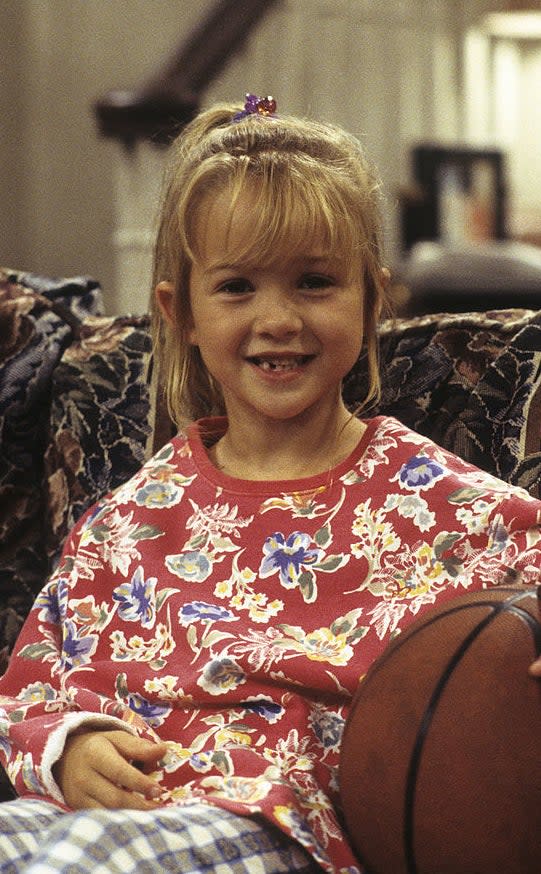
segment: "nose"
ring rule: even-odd
[[[279,290],[269,290],[266,294],[259,296],[258,307],[253,326],[254,331],[262,336],[274,337],[280,339],[296,335],[303,330],[303,321],[301,313],[295,303],[287,293]]]

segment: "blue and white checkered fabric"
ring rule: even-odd
[[[178,874],[282,874],[289,872],[315,874],[322,870],[301,847],[270,825],[217,808],[201,804],[163,808],[157,811],[107,810],[86,810],[67,814],[45,801],[20,799],[0,805],[0,874],[103,874],[154,874],[158,871]]]

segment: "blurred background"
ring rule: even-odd
[[[149,289],[149,266],[164,147],[173,127],[218,98],[242,102],[245,91],[275,95],[281,112],[308,114],[342,124],[360,137],[380,171],[386,195],[386,245],[388,262],[398,273],[417,241],[436,240],[458,246],[502,240],[535,246],[541,243],[541,33],[534,15],[510,31],[511,13],[524,10],[541,15],[541,4],[482,0],[276,0],[272,2],[212,0],[0,0],[0,263],[8,267],[59,276],[87,274],[101,281],[108,313],[146,311]],[[152,119],[140,120],[144,109]]]

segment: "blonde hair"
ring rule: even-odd
[[[357,139],[335,126],[292,117],[265,119],[249,117],[236,123],[231,120],[238,107],[224,103],[202,113],[187,126],[171,147],[155,249],[153,286],[165,280],[173,285],[173,323],[163,317],[153,297],[152,307],[155,363],[162,377],[170,415],[177,425],[206,416],[225,413],[221,390],[206,369],[199,352],[188,340],[190,317],[189,283],[191,266],[199,254],[196,228],[199,206],[210,193],[217,194],[229,187],[232,192],[231,207],[248,184],[257,198],[257,223],[242,255],[243,260],[268,263],[278,253],[302,248],[302,241],[314,236],[333,253],[340,252],[354,275],[357,271],[364,286],[363,317],[364,344],[369,375],[368,392],[362,407],[378,396],[380,386],[376,330],[383,299],[380,227],[380,187]]]

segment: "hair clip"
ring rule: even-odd
[[[232,120],[236,122],[241,120],[249,116],[253,115],[264,118],[271,117],[275,117],[276,105],[276,100],[271,96],[261,97],[248,93],[245,95],[246,99],[244,109],[234,115]]]

